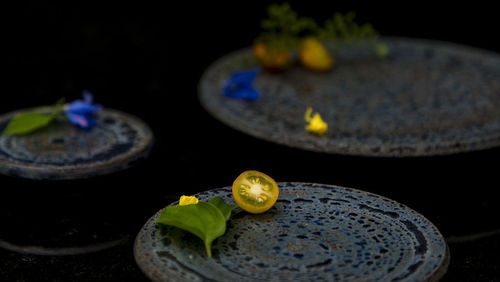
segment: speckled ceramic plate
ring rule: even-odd
[[[0,136],[0,173],[17,177],[36,179],[76,179],[106,174],[130,167],[134,162],[148,154],[153,142],[153,133],[145,123],[133,116],[111,109],[105,109],[97,114],[97,126],[89,130],[80,129],[68,122],[63,121],[51,124],[51,126],[27,135],[13,136]],[[4,130],[10,120],[17,112],[12,112],[0,117],[0,133]]]
[[[261,98],[254,102],[237,100],[225,97],[222,93],[223,86],[232,71],[248,68],[253,55],[250,49],[242,50],[225,56],[209,67],[202,77],[199,86],[199,99],[210,114],[230,126],[253,136],[277,143],[308,150],[330,153],[375,156],[418,156],[456,153],[489,148],[500,145],[500,55],[492,52],[443,42],[401,38],[385,38],[391,54],[385,59],[379,59],[360,50],[360,56],[347,52],[338,55],[335,68],[331,72],[323,74],[314,73],[297,66],[284,73],[277,74],[261,73],[255,81],[255,87],[261,94]],[[304,113],[310,105],[329,125],[326,135],[319,137],[305,131]]]
[[[383,197],[358,190],[329,185],[298,183],[279,183],[280,195],[276,205],[264,214],[252,215],[238,208],[234,210],[225,234],[212,244],[213,258],[207,259],[202,241],[188,233],[176,228],[158,228],[155,223],[161,212],[156,213],[145,225],[137,236],[134,248],[136,261],[146,275],[154,281],[274,281],[282,280],[295,281],[331,281],[335,280],[376,281],[402,280],[407,281],[437,280],[446,272],[449,259],[446,243],[437,228],[423,216],[403,205]],[[201,193],[196,196],[201,200],[206,200],[220,195],[227,203],[235,205],[230,186]]]

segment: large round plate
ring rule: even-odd
[[[144,226],[136,238],[134,252],[137,263],[148,277],[156,281],[275,281],[279,280],[300,281],[364,280],[379,281],[401,280],[418,281],[439,279],[446,271],[449,258],[445,241],[435,226],[420,214],[399,203],[377,195],[353,189],[329,185],[298,183],[279,183],[280,195],[276,205],[264,214],[252,215],[237,208],[229,221],[226,233],[215,241],[212,246],[213,258],[207,258],[202,241],[190,234],[175,228],[159,228],[155,223],[161,211],[154,215]],[[206,200],[220,195],[227,203],[235,205],[230,186],[201,193],[196,196],[201,200]]]
[[[488,51],[442,42],[400,38],[385,38],[391,54],[385,59],[379,59],[364,52],[358,57],[352,53],[341,54],[337,59],[336,66],[331,72],[323,74],[313,73],[297,66],[284,73],[275,74],[261,73],[255,81],[255,87],[261,94],[261,98],[255,102],[236,100],[224,96],[221,91],[232,71],[248,68],[248,62],[252,60],[252,51],[247,49],[230,54],[222,58],[209,67],[202,77],[199,86],[199,99],[210,114],[230,126],[253,136],[277,143],[308,150],[330,153],[375,156],[418,156],[456,153],[489,148],[500,145],[500,55]],[[329,125],[326,135],[319,137],[311,134],[305,130],[304,114],[307,107],[312,107]]]
[[[105,109],[97,114],[97,125],[90,130],[80,129],[66,121],[54,123],[49,127],[27,135],[13,136],[0,136],[0,173],[17,177],[36,179],[76,179],[106,174],[128,168],[136,161],[149,153],[153,140],[153,133],[146,124],[137,118],[125,113],[110,109]],[[10,120],[17,112],[12,112],[0,117],[0,133],[4,130]]]

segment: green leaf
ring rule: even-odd
[[[222,211],[212,203],[200,202],[198,204],[194,204],[181,206],[173,206],[165,208],[162,212],[160,216],[156,221],[157,224],[171,225],[192,233],[204,241],[204,242],[208,258],[212,257],[211,250],[211,245],[214,240],[224,234],[226,229],[226,218]],[[223,206],[217,200],[213,201],[219,206]],[[228,209],[224,207],[225,213]]]
[[[215,197],[208,201],[208,203],[213,205],[220,210],[224,217],[227,222],[230,218],[232,210],[236,208],[236,206],[227,205],[221,197]]]
[[[52,114],[53,115],[49,115],[33,112],[27,113],[21,113],[15,116],[9,123],[7,127],[3,132],[3,134],[8,135],[16,135],[29,133],[40,128],[47,126],[50,122],[56,118],[56,115]]]

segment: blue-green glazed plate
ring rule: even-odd
[[[123,112],[106,108],[96,114],[97,125],[90,129],[81,129],[64,120],[52,123],[50,126],[25,135],[13,136],[0,135],[0,173],[14,177],[37,179],[62,180],[87,178],[107,174],[126,169],[134,165],[139,160],[148,156],[154,140],[153,133],[148,125],[138,118]],[[17,114],[27,110],[21,110],[0,116],[0,134],[6,128],[10,120]]]
[[[446,272],[449,260],[447,244],[436,227],[420,214],[401,204],[381,196],[358,190],[330,185],[301,183],[279,183],[280,193],[278,201],[269,211],[258,215],[250,214],[238,208],[234,210],[225,234],[214,241],[212,248],[213,258],[207,258],[202,241],[193,235],[173,227],[158,227],[155,223],[161,211],[148,220],[137,236],[134,248],[135,259],[142,271],[153,281],[335,281],[390,281],[394,280],[409,281],[439,280]],[[196,195],[201,200],[208,200],[216,196],[222,197],[227,203],[235,205],[230,187],[207,191]]]
[[[260,72],[253,85],[261,93],[258,101],[244,101],[226,97],[222,89],[234,70],[249,70],[256,65],[251,48],[231,53],[214,62],[201,77],[199,85],[199,99],[202,106],[215,118],[233,128],[252,136],[276,143],[306,150],[336,154],[390,157],[423,156],[439,155],[473,151],[500,146],[500,54],[457,44],[419,39],[399,38],[381,38],[389,50],[388,56],[383,59],[369,53],[367,47],[347,48],[335,57],[334,69],[326,73],[311,72],[297,65],[282,73]],[[329,127],[324,136],[317,136],[305,130],[304,115],[308,107],[319,113]]]

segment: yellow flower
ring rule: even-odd
[[[308,107],[307,109],[304,117],[307,122],[309,122],[309,124],[304,128],[310,132],[321,136],[322,135],[327,131],[328,125],[322,120],[320,115],[318,114],[320,113],[316,113],[311,117],[312,112],[312,108]]]
[[[197,204],[199,201],[196,197],[192,196],[187,196],[183,195],[180,197],[179,204],[180,206],[193,204]]]

